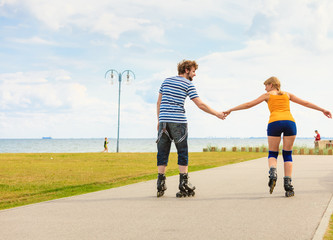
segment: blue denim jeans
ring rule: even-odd
[[[188,155],[187,132],[187,123],[160,123],[158,133],[159,137],[157,143],[157,147],[158,151],[157,156],[157,167],[162,165],[167,166],[171,145],[172,140],[174,141],[177,149],[178,157],[178,165],[184,166],[188,166]],[[163,125],[165,125],[165,130],[168,132],[163,132]]]

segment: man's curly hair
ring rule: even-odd
[[[179,63],[178,64],[178,74],[180,75],[186,73],[186,69],[190,71],[194,66],[195,70],[198,69],[198,64],[194,61],[188,60],[184,60]]]

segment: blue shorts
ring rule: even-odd
[[[267,135],[269,136],[273,136],[280,137],[283,132],[283,136],[293,136],[297,134],[297,130],[295,122],[287,120],[282,120],[284,121],[277,121],[269,123],[267,129]]]

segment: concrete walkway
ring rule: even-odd
[[[15,239],[90,239],[229,239],[315,239],[321,239],[323,232],[327,226],[328,216],[333,212],[330,208],[333,190],[333,156],[294,156],[294,177],[295,197],[291,198],[284,197],[283,183],[283,161],[279,157],[278,174],[278,182],[273,194],[269,195],[267,158],[262,158],[242,163],[190,173],[190,180],[197,188],[195,198],[176,199],[175,195],[178,189],[178,176],[167,178],[168,189],[162,198],[156,198],[156,180],[98,192],[0,211],[0,239],[6,240]],[[322,221],[324,215],[327,218]]]

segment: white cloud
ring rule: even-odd
[[[97,99],[88,97],[86,93],[86,87],[78,83],[72,81],[68,73],[62,70],[57,71],[52,71],[34,72],[6,74],[0,74],[0,106],[7,111],[12,112],[18,111],[33,112],[47,111],[48,112],[61,112],[71,110],[76,110],[81,108],[85,108],[99,104],[104,104]]]
[[[0,7],[4,7],[6,5],[11,4],[15,4],[16,2],[16,0],[1,0],[0,3]]]
[[[200,32],[205,36],[212,39],[219,40],[232,40],[232,36],[231,36],[224,31],[220,26],[216,25],[209,25],[211,26],[207,26],[207,28],[201,29]]]
[[[52,41],[49,41],[39,37],[35,36],[36,37],[32,37],[27,39],[13,38],[7,40],[18,43],[28,44],[32,44],[49,45],[57,45],[57,43]]]
[[[333,31],[333,18],[330,12],[333,10],[333,2],[324,0],[320,1],[315,1],[311,0],[303,1],[298,0],[290,2],[284,1],[266,1],[262,8],[254,17],[250,31],[259,38],[274,42],[276,37],[277,38],[288,41],[292,41],[293,45],[305,48],[308,50],[317,51],[321,51],[332,50],[333,45],[332,38],[328,39],[328,33]]]
[[[119,1],[114,1],[100,0],[92,2],[87,0],[83,1],[79,4],[74,0],[45,1],[41,0],[18,0],[14,1],[4,1],[3,5],[15,6],[23,12],[28,13],[49,28],[55,31],[63,29],[73,29],[78,28],[85,31],[99,33],[108,36],[112,39],[118,39],[123,33],[132,31],[143,38],[146,42],[156,41],[161,43],[165,42],[165,30],[183,26],[191,18],[200,19],[211,18],[224,19],[233,23],[248,24],[254,13],[254,9],[249,8],[249,1],[245,0],[237,3],[233,1],[218,1],[210,0],[204,2],[197,0],[191,2],[174,0],[166,1],[153,1],[137,0],[134,2],[129,0]],[[252,1],[250,6],[257,4]],[[218,35],[224,34],[220,30]]]
[[[54,31],[58,31],[62,29],[67,29],[78,28],[90,32],[103,34],[110,37],[112,39],[118,39],[121,34],[132,31],[139,33],[145,41],[163,41],[163,37],[164,31],[154,23],[143,13],[141,17],[136,17],[138,12],[143,12],[146,4],[138,2],[138,4],[134,4],[130,1],[118,2],[120,1],[95,1],[92,5],[92,1],[81,1],[80,4],[73,0],[46,2],[42,0],[26,0],[24,1],[6,1],[2,2],[2,5],[19,6],[21,11],[26,11],[41,22],[46,26]],[[46,42],[39,39],[31,39],[30,41],[36,42],[40,41],[45,44]]]

